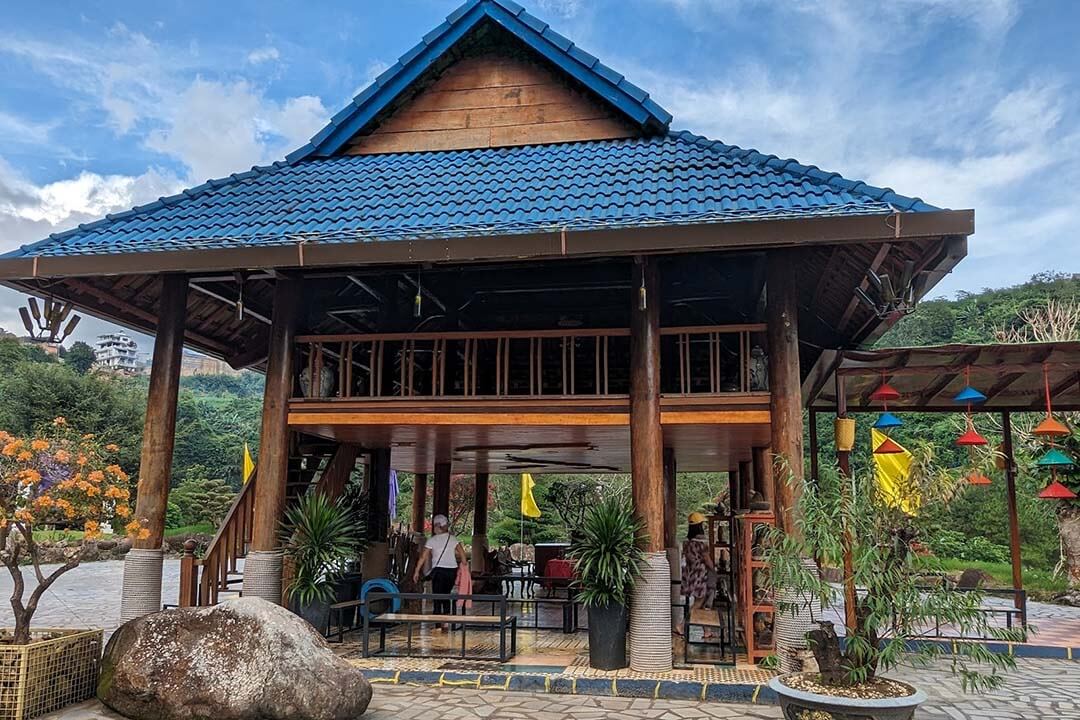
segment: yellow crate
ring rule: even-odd
[[[13,645],[0,643],[0,720],[25,720],[58,710],[68,705],[83,701],[94,696],[98,677],[103,639],[103,630],[36,629],[33,633],[34,640],[28,645]],[[4,630],[2,635],[10,640],[11,630]]]

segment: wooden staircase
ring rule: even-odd
[[[181,563],[179,607],[215,605],[225,596],[235,596],[241,593],[243,576],[241,560],[245,557],[252,539],[257,481],[257,471],[253,470],[234,500],[221,525],[201,557],[195,557],[195,541],[188,540]],[[338,496],[355,464],[358,452],[354,445],[308,446],[289,458],[289,469],[286,487],[286,509],[293,507],[303,497],[314,490],[326,493],[332,497]]]

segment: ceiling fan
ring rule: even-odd
[[[73,303],[57,301],[49,297],[43,301],[43,308],[39,308],[38,300],[31,296],[28,301],[28,307],[20,307],[19,312],[24,326],[32,339],[39,342],[57,343],[62,342],[72,334],[82,316],[70,314],[74,307]]]
[[[914,312],[925,285],[925,273],[915,271],[915,261],[907,260],[904,264],[903,271],[895,284],[889,274],[880,274],[868,269],[866,276],[869,292],[858,286],[854,290],[859,299],[872,310],[879,319],[893,322]]]

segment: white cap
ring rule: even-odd
[[[434,516],[432,522],[433,526],[448,527],[449,524],[448,519],[445,515],[439,514]]]

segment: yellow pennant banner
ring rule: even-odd
[[[541,512],[536,503],[533,493],[535,482],[529,473],[521,473],[521,513],[524,517],[537,518],[541,516]]]
[[[902,453],[873,454],[876,481],[883,499],[889,506],[897,508],[909,515],[917,515],[921,504],[921,498],[909,481],[913,456],[910,452],[897,444],[902,449]],[[876,450],[886,439],[886,435],[877,429],[871,428],[872,448]]]

